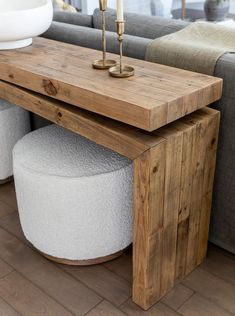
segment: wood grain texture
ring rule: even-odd
[[[9,305],[1,298],[0,299],[0,316],[21,316],[20,314]]]
[[[19,272],[20,276],[27,278],[27,284],[23,285],[25,281],[20,282],[24,288],[30,281],[38,291],[46,293],[50,298],[51,301],[58,302],[63,305],[65,310],[69,311],[68,315],[82,316],[85,314],[102,300],[98,295],[78,281],[75,280],[66,273],[40,255],[35,250],[31,248],[11,234],[0,228],[0,257],[12,267]],[[2,293],[2,297],[19,311],[21,311],[21,304],[23,304],[19,298],[20,306],[13,304],[18,303],[10,300],[12,299],[10,293],[9,301]],[[29,299],[31,302],[30,290],[25,292],[21,289],[22,293],[20,294],[22,298],[29,295]],[[24,306],[24,312],[28,309],[30,314],[31,308],[30,306]],[[14,274],[13,281],[14,279],[17,287],[18,277]],[[37,296],[35,295],[32,299],[32,303],[36,300],[37,302]],[[49,311],[44,315],[55,315]],[[9,229],[6,225],[5,229]],[[3,287],[2,292],[5,291]],[[67,313],[61,315],[67,315]],[[13,286],[12,293],[14,290]]]
[[[207,252],[207,255],[205,260],[201,265],[200,267],[208,272],[209,272],[229,283],[230,283],[235,286],[235,256],[231,253],[225,253],[222,249],[215,246],[210,245],[210,247]]]
[[[161,297],[161,280],[163,237],[163,227],[164,191],[165,159],[166,146],[165,141],[156,147],[145,153],[134,161],[134,183],[133,190],[134,212],[134,225],[133,248],[133,301],[143,308],[147,309],[155,303],[157,297]]]
[[[12,207],[1,201],[1,193],[0,196],[0,219],[5,217],[6,216],[15,212],[15,211]]]
[[[93,60],[97,52],[88,49],[38,38],[34,41],[34,45],[25,49],[0,53],[0,97],[21,106],[89,139],[118,152],[134,161],[134,177],[133,184],[134,206],[133,277],[133,300],[144,309],[148,309],[170,291],[178,279],[182,278],[196,267],[204,257],[207,245],[211,198],[217,141],[219,116],[218,112],[211,109],[203,109],[184,117],[186,115],[220,98],[223,81],[220,79],[160,65],[124,58],[136,67],[136,76],[125,80],[110,78],[107,73],[94,70],[90,67],[89,59]],[[118,307],[131,296],[130,283],[107,269],[103,266],[76,268],[63,267],[64,271]],[[55,295],[71,313],[76,309],[75,290],[78,286],[73,286],[70,296],[62,296],[52,281],[57,277],[68,287],[73,282],[55,269],[49,275],[45,273],[45,264],[40,262],[41,270],[36,274],[30,270],[31,280],[44,289],[47,284],[49,295]],[[23,264],[17,253],[10,255],[5,251],[0,239],[1,255],[15,268],[24,271],[29,266]],[[91,301],[82,306],[85,311],[100,298],[92,292],[87,294]],[[13,241],[12,251],[16,248]]]
[[[120,310],[115,307],[110,303],[106,301],[104,301],[102,302],[89,312],[86,316],[119,316],[124,316],[127,314],[122,313]]]
[[[144,153],[134,161],[134,221],[133,264],[134,274],[133,289],[133,301],[146,310],[155,302],[165,295],[176,283],[180,279],[192,271],[199,264],[198,257],[200,253],[201,260],[205,255],[208,240],[209,218],[211,203],[211,186],[213,180],[218,133],[219,112],[209,109],[204,109],[158,130],[153,133],[165,140]],[[204,203],[205,195],[207,199]]]
[[[197,316],[202,315],[207,316],[211,315],[216,316],[231,316],[231,314],[225,310],[221,308],[214,303],[197,294],[195,294],[179,309],[179,313],[184,316]]]
[[[130,299],[118,307],[104,301],[100,304],[94,300],[89,310],[88,315],[97,315],[101,316],[103,311],[105,316],[110,315],[119,315],[118,310],[129,316],[177,316],[181,315],[188,316],[206,316],[210,315],[229,316],[235,314],[225,310],[234,306],[234,298],[235,256],[214,246],[210,245],[208,254],[204,264],[198,268],[187,278],[182,282],[187,283],[188,287],[186,287],[181,283],[175,286],[173,290],[159,302],[146,312],[133,303]],[[0,253],[9,264],[14,266],[20,273],[25,278],[32,282],[43,290],[46,296],[56,299],[60,305],[68,306],[73,311],[73,315],[86,315],[84,307],[90,299],[90,294],[88,294],[84,288],[79,291],[75,284],[80,282],[75,280],[69,281],[68,286],[59,276],[58,272],[52,277],[53,271],[57,271],[60,265],[52,264],[42,257],[35,251],[28,252],[28,247],[21,247],[17,242],[13,245],[12,235],[0,230]],[[124,278],[126,273],[130,272],[131,258],[129,251],[127,256],[123,256],[111,262],[114,267],[113,272]],[[24,314],[17,312],[0,297],[0,316],[19,316]],[[16,226],[17,221],[19,226],[19,218],[16,222],[15,216],[16,212],[8,216],[8,220],[4,224],[4,230],[14,233],[14,229],[19,230]],[[103,278],[103,273],[97,275],[97,283],[102,285],[102,281],[106,288],[106,282],[111,283],[110,279]],[[22,298],[26,303],[31,299],[29,291],[23,291]],[[196,290],[196,296],[189,298],[193,293],[192,289]],[[44,270],[42,274],[42,262],[45,261]],[[71,271],[74,267],[66,267]],[[3,220],[1,218],[0,225],[2,226]],[[59,291],[62,297],[58,296]]]
[[[217,277],[212,274],[205,271],[199,267],[199,268],[194,271],[188,276],[183,281],[182,283],[197,292],[201,294],[204,298],[208,299],[216,305],[222,306],[224,309],[233,315],[235,314],[235,286],[231,284],[226,282],[218,277]]]
[[[96,266],[78,267],[62,266],[62,269],[84,284],[97,293],[116,306],[120,306],[124,302],[131,296],[131,287],[130,283],[118,276],[114,273],[108,270],[102,265],[94,265]]]
[[[202,203],[200,215],[199,230],[198,252],[197,257],[197,265],[202,263],[206,255],[207,251],[207,244],[209,232],[210,217],[211,213],[212,201],[213,188],[215,168],[216,162],[216,154],[218,142],[219,121],[220,121],[218,114],[217,119],[208,118],[206,134],[204,137],[206,140],[206,148],[204,170],[202,192]]]
[[[219,99],[222,91],[222,79],[194,73],[161,65],[125,58],[124,61],[135,66],[137,75],[124,81],[109,76],[107,72],[92,69],[91,64],[99,52],[89,49],[41,38],[35,38],[32,46],[19,50],[0,52],[0,79],[24,87],[28,89],[114,119],[146,130],[152,131],[189,113],[205,106]],[[110,55],[111,59],[118,56]]]
[[[38,250],[40,254],[41,254],[46,258],[51,261],[61,264],[72,266],[84,266],[95,265],[103,263],[108,261],[113,260],[122,255],[124,250],[119,251],[119,252],[102,257],[97,258],[93,259],[83,260],[72,260],[61,258],[56,257],[49,255],[46,254]]]
[[[193,147],[196,129],[192,125],[192,128],[189,128],[184,132],[183,137],[182,160],[181,171],[180,196],[180,201],[178,219],[177,249],[176,256],[176,262],[175,277],[181,279],[185,274],[186,261],[189,227],[189,218],[191,202],[191,192],[193,177],[193,172],[192,163],[194,158],[193,153]]]
[[[163,298],[161,301],[163,303],[174,310],[178,310],[194,293],[192,290],[186,287],[179,283],[164,297]]]
[[[164,304],[160,302],[159,302],[147,311],[144,311],[130,300],[129,299],[126,303],[121,306],[121,309],[129,316],[182,316]]]
[[[0,281],[0,293],[1,297],[23,315],[26,316],[34,316],[42,314],[46,315],[55,316],[72,316],[73,314],[69,312],[55,301],[48,296],[16,272],[13,272]],[[27,294],[27,300],[24,299]]]
[[[144,131],[130,126],[72,106],[63,102],[57,101],[33,92],[24,89],[11,84],[0,81],[0,97],[24,108],[70,130],[88,138],[89,139],[115,151],[131,159],[134,159],[147,150],[161,141],[161,138]]]
[[[12,183],[6,183],[8,184],[1,185],[0,188],[0,200],[6,204],[11,208],[14,210],[17,210],[17,204],[15,192],[15,188],[13,184],[12,186]]]
[[[106,268],[115,273],[129,282],[132,283],[133,278],[132,259],[132,247],[129,247],[126,252],[124,252],[122,256],[114,260],[107,262],[103,264]]]

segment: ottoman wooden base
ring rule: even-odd
[[[0,181],[0,185],[6,184],[7,183],[13,181],[13,176],[11,176],[5,179],[1,180]]]
[[[54,262],[66,265],[75,266],[86,266],[100,264],[105,262],[110,261],[115,259],[123,254],[124,250],[120,251],[110,255],[98,258],[86,260],[71,260],[62,258],[58,258],[53,256],[48,255],[38,250],[44,257],[51,261],[55,261]]]

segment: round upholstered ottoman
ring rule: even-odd
[[[50,259],[61,263],[79,265],[100,263],[114,258],[132,242],[132,165],[131,161],[110,150],[96,144],[81,136],[55,125],[50,125],[27,135],[16,144],[13,153],[14,174],[19,212],[22,228],[27,239],[42,253]]]
[[[29,116],[28,112],[21,108],[11,104],[8,102],[0,100],[0,185],[10,180],[13,173],[12,166],[12,150],[17,141],[30,131],[30,125]]]

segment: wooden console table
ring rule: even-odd
[[[136,76],[128,79],[118,79],[109,77],[108,72],[91,69],[91,63],[100,52],[63,43],[37,38],[31,47],[17,50],[0,52],[0,97],[7,100],[120,153],[134,161],[133,195],[134,199],[133,248],[133,301],[146,310],[168,292],[174,285],[177,280],[181,279],[201,263],[206,254],[213,182],[219,123],[219,112],[205,107],[221,97],[222,80],[217,78],[133,59],[125,58],[136,70]]]

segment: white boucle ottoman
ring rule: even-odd
[[[79,265],[94,264],[103,262],[114,258],[132,242],[132,162],[120,155],[114,152],[96,144],[81,136],[55,125],[51,125],[28,134],[16,144],[13,153],[14,176],[21,224],[26,238],[42,253],[48,258],[61,263]]]
[[[28,112],[21,108],[11,104],[6,101],[0,100],[0,185],[10,180],[13,173],[12,166],[12,150],[17,141],[30,131],[30,123],[29,116]]]

